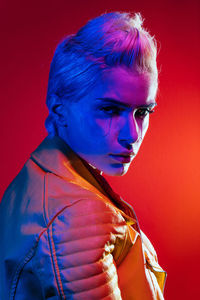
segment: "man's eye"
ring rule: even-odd
[[[101,111],[102,111],[109,115],[119,115],[121,112],[123,110],[117,107],[109,106],[104,106],[106,107],[101,107]]]
[[[145,108],[140,108],[142,109],[138,109],[135,114],[137,117],[142,118],[143,118],[149,114],[154,112],[154,110],[150,110]]]

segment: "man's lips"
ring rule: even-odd
[[[111,157],[116,160],[122,163],[130,163],[132,159],[132,158],[134,155],[133,151],[132,153],[124,154],[125,153],[121,154],[110,154]]]

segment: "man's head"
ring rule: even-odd
[[[155,99],[157,87],[156,45],[154,39],[142,27],[142,20],[139,14],[132,16],[127,13],[121,13],[116,12],[102,15],[90,21],[75,34],[67,37],[57,48],[51,65],[47,97],[47,105],[49,109],[49,115],[46,121],[46,127],[50,135],[58,135],[64,139],[75,152],[91,164],[106,173],[112,175],[123,175],[128,169],[130,163],[138,151],[148,127],[149,113],[155,105]]]

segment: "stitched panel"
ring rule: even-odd
[[[53,265],[55,275],[61,299],[65,299],[65,297],[64,293],[61,279],[60,275],[60,271],[58,266],[56,254],[55,247],[52,234],[52,226],[50,226],[48,230],[48,236],[50,247],[51,254]]]
[[[80,200],[75,205],[68,207],[59,214],[52,224],[52,231],[55,249],[56,258],[64,292],[66,299],[100,299],[107,297],[106,299],[121,299],[115,262],[112,254],[115,248],[116,240],[124,240],[127,233],[127,226],[123,218],[112,206],[101,201],[95,199],[93,200]]]

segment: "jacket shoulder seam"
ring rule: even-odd
[[[29,250],[23,259],[18,265],[14,274],[13,277],[9,294],[9,300],[10,300],[14,299],[17,286],[19,280],[20,274],[22,271],[25,265],[31,260],[34,255],[38,244],[39,238],[35,241],[35,242],[31,249]]]
[[[57,285],[58,290],[61,297],[64,299],[64,292],[59,269],[57,259],[55,247],[53,237],[52,228],[52,224],[57,217],[66,207],[65,207],[62,209],[50,220],[48,214],[48,188],[47,190],[48,182],[48,174],[49,172],[48,171],[45,175],[44,180],[44,196],[43,211],[45,222],[47,227],[42,231],[39,237],[40,238],[46,230],[47,232],[48,242],[51,255],[53,269]]]

